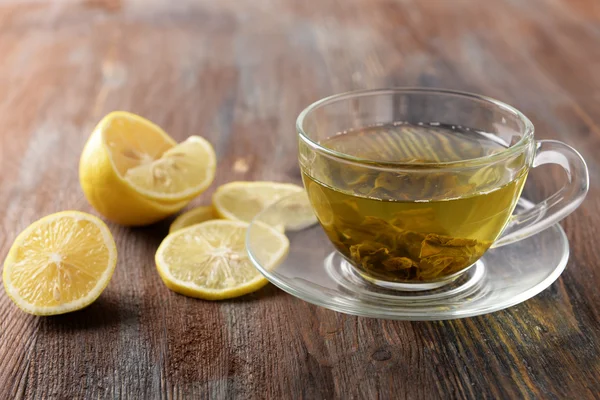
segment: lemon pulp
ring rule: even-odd
[[[3,279],[5,288],[10,298],[24,311],[38,315],[46,315],[59,314],[80,309],[90,304],[100,295],[110,280],[116,264],[117,254],[114,239],[105,224],[95,216],[77,211],[66,211],[47,216],[29,226],[17,237],[4,262]]]

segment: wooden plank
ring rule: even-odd
[[[505,311],[466,320],[422,323],[398,322],[345,316],[307,304],[271,286],[239,300],[216,303],[199,301],[174,294],[164,287],[154,268],[153,253],[168,230],[168,220],[151,227],[132,229],[111,225],[121,257],[113,280],[101,298],[86,310],[58,317],[36,318],[18,311],[2,290],[0,297],[0,392],[2,398],[502,398],[599,398],[600,259],[596,250],[600,219],[600,194],[594,184],[600,171],[600,28],[600,8],[596,0],[469,1],[359,0],[310,2],[261,0],[251,2],[196,0],[56,0],[4,1],[0,3],[0,166],[4,174],[0,184],[0,254],[6,254],[16,234],[38,217],[67,208],[92,212],[79,187],[76,167],[83,144],[96,122],[110,110],[123,109],[147,116],[179,140],[201,133],[213,143],[220,159],[215,186],[231,180],[266,179],[298,182],[294,120],[303,107],[323,96],[352,89],[406,85],[437,86],[483,93],[517,106],[534,121],[539,138],[557,138],[575,146],[586,157],[592,178],[590,194],[582,206],[563,222],[573,249],[568,268],[558,282],[532,300]],[[542,171],[527,186],[527,195],[535,198],[554,189],[557,184]],[[206,204],[212,189],[192,204]]]

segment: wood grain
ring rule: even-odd
[[[563,222],[572,250],[567,271],[549,289],[523,304],[491,315],[446,322],[414,323],[367,319],[339,314],[304,303],[271,286],[239,300],[211,303],[179,296],[166,289],[154,269],[153,255],[170,222],[136,230],[110,225],[119,249],[120,261],[110,285],[97,302],[83,311],[57,317],[37,318],[18,311],[4,293],[0,292],[0,398],[167,398],[324,398],[440,399],[445,398],[600,398],[600,256],[596,248],[600,231],[600,73],[600,7],[597,0],[418,1],[414,0],[259,0],[253,1],[213,0],[5,0],[0,3],[0,169],[0,254],[4,255],[17,234],[35,219],[59,210],[74,209],[92,212],[80,190],[77,177],[78,156],[94,124],[106,113],[119,108],[147,116],[179,140],[196,133],[206,136],[215,146],[220,161],[215,185],[235,179],[267,179],[298,182],[294,120],[304,106],[324,96],[352,89],[408,85],[433,86],[472,91],[498,98],[518,107],[534,121],[537,137],[561,139],[579,149],[588,163],[592,180],[589,196],[580,208]],[[536,199],[557,187],[551,170],[537,172],[525,192]],[[210,190],[193,204],[207,203]]]

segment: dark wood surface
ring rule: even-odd
[[[68,315],[42,318],[21,313],[0,290],[0,398],[217,398],[403,398],[414,399],[461,398],[599,398],[600,388],[600,188],[600,3],[596,0],[499,0],[493,1],[343,0],[97,0],[83,1],[5,0],[0,2],[0,252],[3,258],[16,235],[31,222],[47,214],[70,208],[93,212],[79,189],[77,170],[79,154],[93,126],[105,113],[119,108],[147,116],[179,140],[193,134],[202,134],[214,143],[220,161],[215,185],[232,180],[253,179],[298,180],[294,120],[303,107],[324,96],[351,89],[411,85],[444,87],[481,93],[504,100],[525,112],[536,123],[536,137],[560,139],[580,150],[590,168],[591,188],[585,203],[563,222],[572,250],[568,266],[560,279],[540,295],[511,309],[480,317],[444,322],[399,322],[346,316],[305,303],[270,285],[252,295],[232,301],[206,302],[177,295],[164,286],[154,268],[153,255],[170,222],[136,230],[110,225],[121,255],[113,280],[97,302],[85,310]],[[537,199],[557,188],[558,172],[550,168],[534,173],[525,193]],[[192,204],[207,203],[211,190]]]

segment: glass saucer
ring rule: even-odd
[[[510,245],[490,250],[474,265],[455,280],[441,287],[423,291],[403,291],[378,287],[361,277],[334,248],[321,227],[311,215],[306,193],[300,192],[285,198],[267,208],[256,217],[249,228],[246,241],[249,255],[254,264],[269,281],[285,291],[308,302],[343,313],[378,318],[405,320],[439,320],[461,318],[485,314],[518,304],[538,294],[554,282],[565,268],[569,254],[568,240],[562,228],[557,224],[533,236]],[[272,269],[264,268],[265,252],[256,251],[266,245],[260,241],[256,224],[284,225],[291,245],[287,257]],[[521,198],[515,212],[532,207],[531,202]]]

